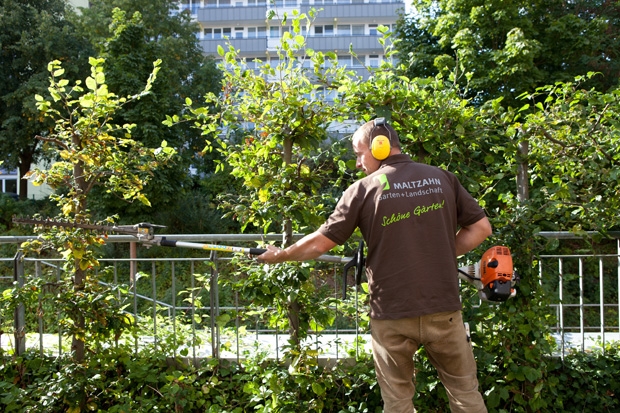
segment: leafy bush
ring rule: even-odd
[[[380,396],[369,356],[350,367],[341,363],[322,368],[310,354],[299,357],[295,365],[285,366],[275,361],[261,359],[247,360],[239,364],[211,359],[198,366],[194,366],[181,359],[167,358],[158,352],[146,351],[134,355],[127,347],[107,348],[96,354],[91,354],[86,364],[76,364],[70,357],[42,358],[37,352],[29,352],[18,358],[3,357],[0,366],[0,406],[4,412],[61,412],[96,411],[119,412],[137,411],[146,412],[162,411],[175,412],[235,412],[256,411],[260,412],[311,411],[335,412],[340,411],[369,412],[380,411]]]
[[[77,364],[69,357],[52,358],[42,357],[36,352],[29,352],[21,357],[11,358],[4,353],[0,361],[0,410],[7,412],[75,412],[84,411],[117,412],[141,411],[242,413],[247,412],[382,412],[382,404],[371,357],[366,353],[356,362],[345,360],[322,366],[311,352],[300,354],[290,365],[261,358],[246,359],[239,363],[209,359],[195,366],[180,358],[170,358],[149,348],[135,355],[129,347],[105,348],[90,356],[84,364]],[[618,395],[620,384],[615,376],[620,366],[620,351],[618,346],[608,346],[605,353],[572,353],[563,360],[554,357],[540,361],[548,367],[548,378],[540,393],[545,406],[535,411],[544,412],[617,411],[620,406]],[[450,410],[444,388],[437,380],[435,371],[421,351],[416,364],[418,368],[416,406],[419,411],[444,412]],[[501,390],[505,385],[507,372],[479,363],[479,375],[495,382],[503,397],[501,406],[488,407],[490,412],[528,411],[517,400],[525,395]]]
[[[552,376],[554,380],[553,385],[548,388],[548,400],[553,401],[552,405],[555,411],[574,412],[582,412],[586,411],[599,412],[617,412],[620,408],[620,382],[617,377],[617,373],[620,368],[620,347],[617,343],[606,346],[605,354],[598,352],[576,352],[565,358],[563,363],[557,360],[553,367]]]

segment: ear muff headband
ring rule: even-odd
[[[382,160],[386,159],[389,155],[391,151],[391,141],[387,136],[383,135],[378,135],[373,138],[370,146],[371,152],[374,158],[378,160]],[[374,120],[374,126],[371,134],[377,126],[383,126],[387,131],[386,125],[385,118],[378,118]]]

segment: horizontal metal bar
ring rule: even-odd
[[[572,232],[568,231],[542,231],[535,234],[535,235],[540,236],[547,238],[562,239],[579,239],[583,237]],[[616,239],[620,238],[620,231],[609,231],[604,234],[605,235]],[[602,233],[595,231],[585,231],[586,235],[591,236],[598,235]]]
[[[600,257],[605,258],[605,257],[610,258],[616,258],[620,256],[620,254],[575,254],[573,255],[539,255],[540,258],[602,258]]]
[[[262,242],[271,241],[278,241],[282,240],[282,234],[194,234],[158,234],[158,236],[164,236],[171,239],[187,241],[220,242],[247,242],[258,241]],[[26,236],[0,236],[0,244],[5,243],[20,243],[35,240],[40,237],[36,235],[30,235]],[[108,235],[102,238],[107,242],[115,243],[116,242],[138,242],[138,239],[132,235]],[[299,239],[306,234],[294,234],[292,239]]]

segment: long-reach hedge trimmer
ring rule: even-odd
[[[465,266],[458,269],[458,277],[463,280],[475,286],[482,301],[502,302],[516,295],[515,285],[519,282],[518,274],[514,271],[510,250],[504,246],[494,246],[486,251],[479,262],[473,265]],[[19,218],[14,217],[13,222],[19,224],[57,227],[78,228],[106,233],[114,233],[131,235],[136,237],[137,241],[147,246],[156,246],[176,247],[247,254],[257,256],[265,252],[264,248],[248,248],[215,244],[208,244],[180,241],[168,239],[164,236],[158,236],[154,234],[155,229],[165,227],[148,223],[140,223],[132,225],[99,225],[95,224],[67,222],[43,219]],[[355,283],[358,287],[361,283],[365,262],[364,251],[364,242],[361,241],[354,257],[346,257],[327,255],[322,255],[316,259],[320,261],[345,264],[343,273],[343,298],[346,298],[348,272],[353,267],[355,271]]]
[[[67,222],[47,219],[17,218],[15,216],[12,221],[17,224],[54,227],[77,228],[92,230],[103,233],[113,233],[129,235],[136,237],[136,241],[148,247],[155,246],[175,247],[234,253],[241,253],[255,256],[263,254],[267,250],[260,248],[248,248],[215,244],[209,244],[181,241],[169,239],[164,236],[157,236],[154,232],[156,228],[165,228],[165,226],[157,225],[145,222],[132,225],[100,225],[96,224]],[[330,255],[323,255],[316,259],[320,261],[339,263],[345,263],[349,262],[350,258]]]

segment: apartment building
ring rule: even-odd
[[[357,71],[362,75],[367,75],[365,67],[377,67],[384,57],[383,49],[377,40],[382,36],[377,29],[380,25],[394,28],[398,15],[398,11],[404,11],[404,0],[229,0],[182,0],[180,10],[188,9],[201,27],[199,35],[200,42],[205,53],[217,56],[218,45],[224,45],[227,38],[233,46],[240,51],[240,57],[245,58],[249,66],[255,58],[262,61],[277,59],[276,49],[280,42],[280,38],[285,29],[277,18],[271,19],[266,18],[273,9],[280,18],[286,13],[291,16],[294,9],[306,14],[311,8],[317,9],[317,16],[309,31],[303,33],[307,38],[307,47],[320,52],[335,51],[338,56],[339,63]],[[351,45],[358,57],[354,59],[348,54]]]
[[[405,0],[180,0],[179,11],[188,10],[200,26],[199,39],[205,54],[212,55],[219,59],[217,48],[229,42],[239,53],[239,58],[245,59],[245,66],[251,69],[261,62],[270,62],[272,67],[278,64],[277,48],[280,44],[281,37],[289,28],[282,25],[280,20],[286,12],[290,19],[295,9],[304,14],[311,9],[318,11],[310,28],[302,27],[307,47],[319,52],[335,52],[338,57],[338,64],[356,72],[360,77],[367,78],[370,74],[367,67],[378,67],[385,57],[383,48],[378,41],[383,36],[378,30],[378,26],[385,26],[393,30],[400,13],[405,11]],[[353,133],[358,126],[354,120],[331,124],[328,128],[328,132],[333,139],[340,139]],[[337,96],[335,91],[319,90],[323,95],[323,99],[328,102]],[[355,52],[356,58],[349,54],[350,47]],[[276,18],[267,18],[274,11]],[[304,64],[311,63],[305,59]]]

